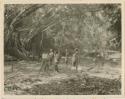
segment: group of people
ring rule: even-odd
[[[61,56],[60,52],[56,51],[55,51],[52,49],[50,49],[49,53],[43,53],[42,56],[42,65],[40,69],[40,71],[41,73],[41,70],[46,71],[47,71],[51,68],[50,67],[54,66],[55,71],[59,72],[59,68],[58,67],[61,57]],[[73,53],[72,58],[71,56],[72,60],[71,61],[73,66],[76,67],[76,71],[78,69],[79,57],[78,53],[78,49],[76,48]],[[69,54],[67,48],[65,51],[65,64],[68,65],[69,59]]]

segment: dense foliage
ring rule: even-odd
[[[47,51],[51,48],[59,50],[63,53],[64,49],[66,49],[66,48],[72,52],[72,51],[75,47],[79,48],[81,52],[90,52],[94,50],[96,51],[109,50],[120,50],[121,46],[121,8],[120,4],[84,4],[60,5],[62,4],[54,5],[53,4],[47,5],[21,5],[15,4],[17,5],[11,4],[13,5],[5,5],[5,23],[4,40],[5,54],[10,54],[8,55],[14,56],[21,59],[29,59],[29,57],[33,57],[36,56],[39,58],[43,52]]]

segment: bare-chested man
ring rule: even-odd
[[[54,58],[54,53],[52,49],[50,49],[50,51],[48,55],[49,61],[49,66],[52,66]]]
[[[58,66],[61,56],[60,58],[60,53],[56,51],[54,57],[54,59],[55,71],[59,72]]]

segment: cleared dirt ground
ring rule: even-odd
[[[26,94],[31,95],[51,95],[49,94],[58,95],[117,95],[121,94],[121,66],[120,61],[115,61],[109,60],[111,61],[105,61],[105,64],[102,66],[97,65],[99,64],[98,62],[94,62],[90,59],[83,58],[79,66],[78,71],[76,71],[74,67],[70,65],[65,65],[62,61],[59,65],[59,71],[58,73],[54,71],[54,67],[52,66],[51,66],[49,71],[47,72],[41,72],[39,75],[39,70],[41,66],[41,62],[33,61],[27,61],[9,62],[5,62],[5,66],[4,75],[5,73],[4,80],[5,78],[4,86],[5,94],[13,94],[22,95]],[[13,73],[11,69],[11,68],[13,64],[14,68]]]

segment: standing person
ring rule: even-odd
[[[66,48],[65,55],[65,63],[67,66],[68,62],[68,50]]]
[[[40,74],[41,70],[46,71],[48,71],[49,67],[48,60],[49,62],[48,58],[48,54],[47,53],[43,53],[42,56],[42,65],[39,71]]]
[[[54,57],[54,53],[52,49],[50,49],[50,51],[48,55],[49,61],[49,66],[52,66]]]
[[[54,57],[55,69],[55,71],[59,72],[58,66],[60,58],[60,56],[59,52],[56,51]]]
[[[79,58],[78,49],[76,48],[74,53],[72,57],[72,65],[77,68],[75,69],[78,70]]]

